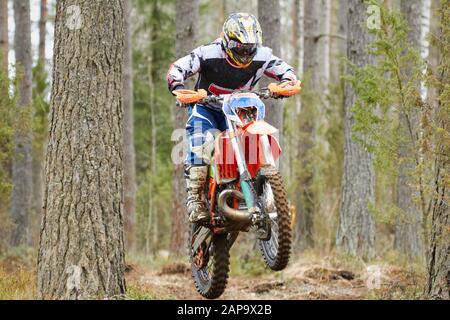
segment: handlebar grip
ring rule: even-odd
[[[301,90],[301,81],[299,80],[294,83],[296,84],[292,84],[292,82],[286,82],[279,84],[273,83],[269,84],[268,88],[271,93],[274,94],[282,96],[287,97],[294,95],[300,92]]]
[[[182,89],[178,90],[174,90],[173,93],[176,97],[177,101],[178,101],[183,104],[189,104],[197,102],[207,97],[207,93],[205,89],[201,89],[197,91]]]

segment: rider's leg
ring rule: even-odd
[[[204,191],[207,178],[207,172],[211,154],[214,143],[214,136],[213,132],[218,126],[214,116],[216,112],[200,105],[197,105],[189,110],[189,118],[186,127],[188,142],[188,152],[185,164],[185,173],[187,188],[187,208],[190,222],[208,221],[210,212],[206,209]]]
[[[186,166],[185,169],[186,186],[187,194],[186,204],[190,222],[194,222],[207,221],[209,218],[209,214],[205,204],[204,194],[203,189],[204,191],[207,175],[207,166],[203,165],[199,165],[195,166]]]

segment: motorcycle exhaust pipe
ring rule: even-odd
[[[244,197],[243,193],[237,190],[230,189],[226,189],[219,194],[218,201],[218,205],[219,209],[223,212],[226,217],[232,220],[236,221],[247,222],[251,220],[252,216],[247,210],[241,210],[232,208],[227,204],[227,200],[232,196],[237,198],[240,200],[244,200]]]

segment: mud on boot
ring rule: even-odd
[[[189,221],[192,223],[199,222],[204,222],[209,220],[210,216],[205,204],[204,190],[207,177],[208,168],[205,164],[200,166],[187,166],[185,169],[185,173],[187,189],[187,199],[186,204],[189,217]]]

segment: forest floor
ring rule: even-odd
[[[285,300],[296,299],[421,299],[424,282],[424,273],[411,265],[400,266],[383,262],[367,264],[330,256],[322,256],[315,254],[306,254],[301,257],[295,257],[283,272],[273,272],[264,267],[262,260],[258,255],[244,255],[232,252],[231,271],[226,291],[220,298],[229,300],[244,299],[252,300],[279,299]],[[131,257],[126,269],[127,290],[126,299],[203,299],[195,290],[188,262],[161,257],[148,262],[141,258]],[[4,256],[0,258],[0,299],[36,299],[36,276],[34,254],[27,256]]]
[[[261,267],[255,271],[243,270],[236,263],[246,263],[241,260],[232,262],[231,273],[225,293],[219,299],[232,300],[243,299],[254,300],[277,299],[285,300],[294,299],[308,300],[313,299],[329,299],[338,300],[361,299],[420,299],[424,282],[423,274],[414,270],[384,263],[364,266],[354,264],[349,268],[349,263],[338,261],[333,257],[318,257],[309,255],[302,258],[296,258],[283,272],[272,272]],[[142,265],[129,265],[126,278],[131,288],[137,292],[144,292],[157,299],[203,299],[196,291],[191,275],[190,266],[184,262],[173,262],[162,265],[158,270],[152,270]],[[140,298],[138,294],[130,298]],[[233,267],[238,270],[233,273]],[[254,261],[249,262],[254,266]]]

